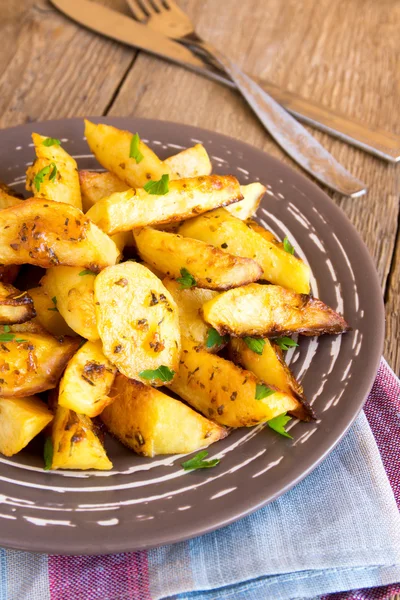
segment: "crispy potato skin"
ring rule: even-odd
[[[154,181],[159,180],[163,174],[170,174],[169,167],[162,161],[157,156],[145,143],[140,140],[139,145],[139,151],[143,154],[143,159],[137,164],[135,158],[130,158],[130,149],[133,133],[118,129],[112,126],[103,124],[95,124],[85,119],[85,134],[89,146],[98,161],[104,168],[113,173],[121,180],[131,187],[141,187],[151,179]]]
[[[57,339],[46,333],[36,333],[25,332],[15,335],[14,340],[9,342],[0,342],[0,397],[22,397],[38,393],[55,387],[66,365],[76,350],[80,342],[76,339],[66,337]],[[15,340],[25,340],[21,342]]]
[[[53,447],[53,456],[51,468],[54,470],[59,469],[67,469],[86,470],[90,469],[103,470],[110,470],[113,466],[107,455],[93,423],[86,415],[78,414],[73,411],[58,405],[55,411],[55,415],[52,425],[52,431],[51,435]]]
[[[256,221],[250,218],[246,219],[246,224],[255,232],[262,236],[266,241],[271,243],[277,246],[283,250],[283,243],[278,241],[274,234],[262,226]]]
[[[171,294],[175,301],[178,308],[181,333],[184,332],[186,337],[205,347],[210,327],[205,322],[201,314],[201,310],[204,303],[217,296],[218,292],[211,290],[195,287],[186,289],[182,289],[179,283],[171,278],[167,277],[163,279],[163,284]],[[216,352],[222,349],[223,345],[219,345],[209,349],[209,351]]]
[[[53,420],[53,415],[42,401],[37,396],[28,396],[30,397],[12,398],[0,398],[0,453],[9,457],[18,453]]]
[[[41,279],[41,284],[50,299],[56,298],[57,304],[57,309],[67,324],[72,330],[86,339],[91,341],[95,341],[99,339],[99,335],[96,321],[94,301],[94,286],[95,274],[89,274],[79,275],[84,271],[79,267],[54,267],[47,270],[46,275]]]
[[[222,293],[206,303],[203,307],[203,318],[209,323],[222,335],[228,334],[239,337],[251,336],[268,337],[274,337],[298,333],[309,336],[344,333],[350,329],[343,317],[330,308],[321,301],[309,295],[299,294],[278,286],[270,285],[251,284]]]
[[[242,339],[238,338],[231,338],[228,347],[230,360],[255,374],[260,380],[264,381],[267,385],[271,385],[285,393],[290,395],[298,401],[296,408],[290,410],[291,414],[304,421],[308,421],[315,417],[314,411],[305,399],[303,388],[296,380],[293,374],[284,361],[283,354],[280,348],[270,340],[266,339],[262,354],[260,355],[252,351]]]
[[[150,228],[144,228],[134,232],[134,236],[139,255],[148,263],[164,274],[177,278],[181,276],[180,272],[182,268],[186,268],[195,279],[198,286],[205,289],[220,290],[228,289],[256,281],[262,276],[262,268],[254,260],[234,256],[205,243],[192,239],[183,237],[179,235]]]
[[[114,173],[108,172],[101,172],[80,170],[78,174],[81,188],[83,212],[87,212],[94,204],[103,198],[107,197],[114,193],[126,191],[131,188],[117,177]]]
[[[0,282],[0,325],[23,323],[35,317],[36,314],[33,301],[28,292],[21,292],[11,285]]]
[[[226,210],[236,217],[242,220],[245,220],[254,215],[258,208],[262,198],[267,188],[259,182],[255,182],[250,184],[241,186],[241,190],[243,197],[242,201],[226,207]]]
[[[35,147],[36,159],[32,166],[27,169],[27,174],[26,189],[32,192],[35,197],[66,203],[82,210],[82,205],[77,166],[76,162],[60,145],[46,146],[42,144],[47,138],[36,133],[32,133],[32,137]],[[34,182],[35,175],[45,167],[50,166],[55,163],[57,170],[54,180],[50,181],[48,176],[45,176],[38,190]]]
[[[36,313],[36,318],[43,326],[46,331],[55,336],[76,336],[76,332],[69,327],[58,310],[55,310],[55,306],[50,296],[46,292],[44,287],[40,286],[35,288],[31,288],[28,292],[33,301]]]
[[[111,393],[115,401],[102,412],[101,419],[109,431],[124,444],[140,455],[150,457],[163,454],[176,454],[193,452],[226,437],[227,430],[202,416],[180,401],[175,399],[156,389],[118,374],[116,378]]]
[[[98,331],[103,344],[103,350],[108,359],[126,376],[133,379],[141,380],[140,373],[145,370],[154,370],[163,365],[174,371],[178,368],[180,352],[180,335],[178,310],[172,297],[159,279],[148,269],[139,263],[125,262],[105,270],[95,279],[94,287],[95,295],[95,307]],[[162,385],[161,381],[155,380],[154,385]]]
[[[104,355],[101,342],[86,342],[74,355],[69,362],[60,382],[59,391],[59,405],[90,417],[94,417],[100,414],[105,407],[113,401],[108,395],[115,377],[116,369]]]
[[[142,188],[128,190],[124,192],[116,193],[98,202],[85,214],[104,231],[110,235],[121,231],[125,231],[150,225],[172,223],[190,218],[207,211],[236,202],[242,199],[239,183],[235,177],[211,175],[170,181],[168,194],[160,195],[149,194]]]
[[[219,356],[208,352],[186,338],[182,338],[182,354],[178,373],[172,383],[167,386],[194,408],[212,420],[222,425],[230,427],[249,427],[269,420],[278,415],[296,408],[298,402],[292,396],[277,390],[272,394],[260,400],[255,399],[256,385],[262,383],[252,372],[244,370]]]
[[[67,204],[34,198],[20,203],[13,207],[0,211],[0,262],[5,265],[11,265],[27,263],[47,268],[57,265],[79,266],[97,271],[116,262],[120,254],[114,242],[84,216],[82,212],[72,206]]]
[[[167,158],[164,162],[170,169],[172,179],[177,179],[201,176],[210,175],[212,171],[212,167],[210,159],[206,150],[202,144],[196,144],[195,146],[187,148],[176,154]]]
[[[253,259],[260,264],[263,269],[263,279],[277,285],[281,285],[298,293],[309,293],[310,289],[309,281],[310,269],[304,262],[283,250],[280,246],[268,241],[239,219],[229,213],[224,209],[218,209],[190,220],[182,225],[179,229],[179,233],[187,237],[191,237],[224,249],[232,254]]]

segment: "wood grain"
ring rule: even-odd
[[[135,51],[83,29],[57,12],[46,0],[26,0],[22,3],[0,0],[2,51],[0,55],[0,127],[6,127],[32,120],[95,114],[130,115],[164,119],[197,125],[239,138],[264,150],[297,168],[266,133],[246,105],[236,93],[179,67]],[[299,3],[295,0],[224,0],[223,7],[215,0],[179,0],[180,5],[191,16],[200,34],[212,42],[248,71],[277,85],[377,127],[400,134],[398,107],[400,103],[400,87],[398,83],[400,4],[397,0],[335,0],[308,0]],[[357,176],[369,184],[368,196],[357,199],[345,199],[336,194],[329,194],[345,212],[365,241],[375,261],[383,290],[387,287],[387,334],[385,354],[394,369],[400,371],[400,355],[397,345],[399,334],[399,315],[400,243],[397,236],[400,192],[399,167],[385,163],[319,132],[313,133],[335,157]],[[129,14],[125,0],[103,0],[109,6]]]

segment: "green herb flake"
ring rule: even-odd
[[[184,470],[193,470],[214,467],[219,464],[220,460],[218,459],[204,460],[208,455],[208,451],[201,451],[192,458],[180,464]]]
[[[51,437],[47,437],[45,441],[44,448],[44,464],[45,462],[44,470],[51,470],[52,466],[53,456],[54,450],[52,441]]]
[[[169,174],[163,174],[160,180],[156,181],[150,180],[143,186],[146,192],[153,195],[166,195],[169,191]]]
[[[267,422],[268,426],[275,431],[281,435],[288,438],[293,439],[293,437],[285,431],[285,427],[287,423],[291,420],[291,417],[286,416],[286,412],[272,419]]]
[[[266,343],[266,342],[263,338],[244,337],[243,339],[249,349],[256,353],[256,354],[261,355],[263,354],[263,350]]]
[[[48,137],[41,144],[47,147],[54,146],[54,145],[57,146],[61,145],[61,141],[60,140],[56,138]]]
[[[286,252],[293,255],[295,251],[288,238],[286,236],[283,241],[283,247]]]
[[[54,305],[54,307],[50,308],[47,309],[50,311],[52,311],[59,312],[57,306],[57,299],[58,298],[54,297],[51,299]]]
[[[180,289],[188,289],[196,286],[196,281],[195,279],[186,268],[181,268],[180,271],[181,277],[176,279],[176,280],[180,285]]]
[[[209,328],[207,334],[206,347],[211,348],[217,345],[218,346],[222,345],[228,342],[229,341],[229,337],[228,335],[222,336],[218,333],[218,331],[213,328]]]
[[[10,342],[14,340],[15,336],[15,334],[9,333],[4,333],[0,334],[0,342]]]
[[[45,177],[49,174],[49,180],[52,181],[55,179],[57,172],[57,168],[54,162],[44,167],[35,175],[34,180],[34,184],[36,188],[37,191],[40,191],[41,184],[43,183]]]
[[[4,326],[4,331],[5,333],[9,333],[11,330],[9,326],[7,325]]]
[[[286,351],[291,347],[296,347],[299,345],[294,340],[289,337],[282,337],[273,340],[275,344],[279,346],[281,350]]]
[[[163,365],[154,370],[144,370],[139,373],[139,377],[143,379],[151,381],[157,379],[165,383],[170,382],[173,378],[176,372]]]
[[[27,340],[20,338],[16,338],[15,341],[17,343],[24,343],[28,341],[29,340]]]
[[[275,390],[274,390],[263,384],[256,384],[256,389],[255,398],[256,400],[260,400],[269,396],[275,393]]]
[[[140,140],[138,133],[137,133],[132,136],[132,137],[130,145],[129,158],[131,158],[135,159],[136,163],[138,164],[144,159],[144,155],[140,152],[139,148]]]
[[[82,271],[79,274],[79,276],[83,276],[88,275],[96,276],[96,273],[90,270],[86,269]]]
[[[55,178],[57,173],[57,167],[55,163],[51,163],[52,170],[49,176],[49,181],[54,181]]]

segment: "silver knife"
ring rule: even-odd
[[[67,16],[88,28],[113,39],[177,63],[235,89],[235,84],[225,75],[204,62],[201,58],[179,44],[156,31],[151,30],[151,36],[147,27],[118,12],[88,0],[50,0],[52,4]],[[258,83],[282,106],[299,120],[379,157],[392,162],[400,161],[400,137],[382,130],[370,128],[360,122],[350,119],[323,106],[255,78]]]

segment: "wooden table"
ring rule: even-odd
[[[83,29],[60,14],[45,0],[25,0],[21,2],[0,0],[0,36],[2,50],[0,54],[0,128],[32,121],[75,116],[112,115],[157,118],[196,125],[242,139],[294,166],[267,134],[239,96],[234,92],[179,67],[136,51]],[[398,33],[400,25],[400,3],[395,0],[285,0],[178,0],[199,28],[199,33],[211,40],[246,70],[284,88],[375,126],[400,134],[400,89],[399,80],[400,46]],[[316,136],[336,158],[353,173],[369,185],[368,196],[357,199],[347,199],[335,194],[329,194],[345,212],[362,236],[375,260],[386,302],[387,327],[385,356],[396,371],[400,370],[399,338],[400,252],[399,217],[400,169],[316,131]],[[125,0],[106,0],[109,5],[129,15]]]

